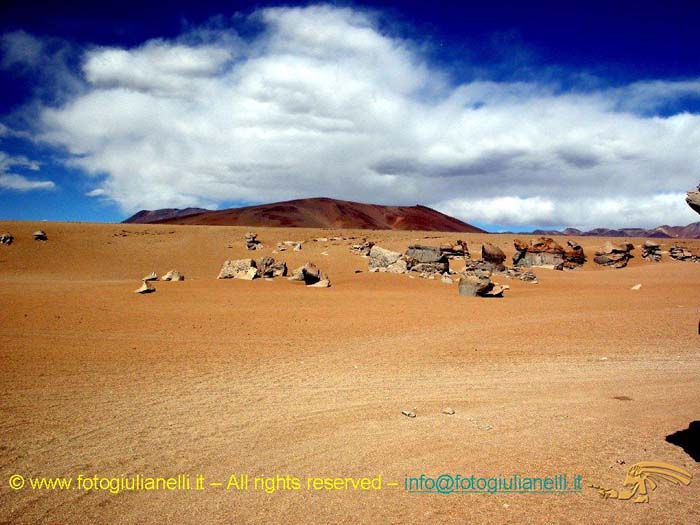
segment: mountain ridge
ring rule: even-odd
[[[386,230],[412,230],[481,233],[487,233],[482,229],[423,205],[407,206],[398,206],[371,204],[320,197],[315,197],[213,211],[198,208],[151,210],[142,210],[122,222],[127,223],[153,224],[232,225],[259,227],[296,227]],[[203,210],[193,212],[187,210]]]

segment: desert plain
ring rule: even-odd
[[[16,242],[0,249],[0,523],[574,523],[700,523],[700,470],[694,458],[665,438],[700,419],[700,264],[671,260],[666,253],[659,264],[640,259],[640,239],[612,239],[636,244],[635,257],[625,269],[602,268],[592,263],[593,253],[606,239],[578,237],[589,260],[579,271],[535,270],[539,284],[494,278],[510,287],[503,298],[459,297],[456,284],[367,271],[367,260],[349,252],[350,240],[314,242],[315,237],[366,237],[391,250],[404,251],[409,244],[465,240],[474,255],[487,240],[512,255],[514,236],[528,241],[533,236],[402,231],[369,231],[255,228],[266,249],[251,253],[244,246],[246,227],[0,222],[0,230],[13,232]],[[404,477],[444,473],[483,476],[582,475],[584,489],[574,494],[412,494],[403,489]],[[225,484],[204,490],[136,492],[13,489],[7,484],[10,476],[68,477],[85,476],[175,476],[184,472]],[[224,260],[270,255],[278,240],[304,240],[303,249],[273,255],[295,269],[310,260],[330,276],[332,287],[316,290],[282,279],[216,280]],[[225,490],[231,473],[251,476],[383,477],[380,491]],[[661,481],[647,503],[600,498],[591,484],[620,489],[631,464],[659,460],[687,469],[695,478],[687,487]],[[185,274],[184,282],[155,282],[156,294],[133,294],[145,274],[173,269]],[[31,233],[41,227],[49,240],[33,241]],[[676,241],[660,239],[665,252]],[[698,240],[683,243],[698,249]]]

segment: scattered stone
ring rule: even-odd
[[[401,411],[402,415],[403,415],[410,418],[415,418],[416,416],[417,415],[413,412],[408,410],[403,410]]]
[[[529,270],[522,269],[523,267],[516,266],[514,267],[506,269],[505,274],[506,278],[511,279],[518,279],[522,281],[527,282],[534,284],[538,284],[538,280],[536,274]]]
[[[505,265],[503,264],[506,258],[505,252],[498,247],[490,243],[486,243],[482,245],[482,260],[490,264],[493,270],[501,272],[505,270]]]
[[[452,280],[447,272],[446,272],[444,273],[443,274],[441,280],[442,283],[449,284],[453,284],[453,280]]]
[[[314,238],[313,241],[316,242],[328,242],[329,239],[325,237],[320,237],[318,238]]]
[[[329,288],[330,286],[330,280],[328,279],[323,279],[313,284],[307,285],[308,287],[325,288]]]
[[[164,281],[171,281],[175,282],[184,281],[184,276],[181,274],[176,270],[171,270],[164,275],[161,280]]]
[[[564,248],[551,238],[541,237],[536,240],[532,241],[528,244],[518,239],[514,240],[514,246],[516,251],[512,259],[514,265],[528,267],[551,267],[558,270],[569,269],[575,269],[583,265],[586,260],[582,247],[577,243],[571,240],[567,242],[568,249]]]
[[[0,244],[7,245],[11,245],[14,239],[13,235],[11,233],[7,232],[0,235]]]
[[[444,414],[449,415],[453,415],[455,414],[455,410],[449,407],[447,407],[442,410],[443,415]]]
[[[143,279],[142,277],[142,281],[146,282],[151,281],[157,281],[158,279],[156,272],[152,272],[146,276]]]
[[[602,249],[596,252],[594,260],[597,264],[607,266],[612,266],[619,269],[627,266],[628,262],[634,256],[630,253],[635,247],[630,243],[623,243],[618,245],[614,245],[609,241],[607,241]]]
[[[250,280],[254,279],[257,274],[257,267],[256,262],[252,259],[242,259],[238,260],[226,260],[217,278],[220,279],[239,279]]]
[[[302,241],[284,241],[282,242],[278,242],[276,249],[279,252],[285,251],[289,249],[293,249],[295,251],[301,251],[302,247]]]
[[[657,262],[661,261],[662,255],[661,247],[659,243],[652,241],[647,241],[643,242],[642,249],[642,259],[653,262]]]
[[[287,273],[287,267],[285,262],[275,260],[274,258],[267,256],[257,261],[256,265],[260,276],[265,278],[284,277]]]
[[[669,255],[672,259],[680,261],[695,262],[700,262],[700,254],[694,253],[688,248],[677,243],[669,249]]]
[[[631,290],[637,290],[641,289],[642,285],[641,284],[637,284],[633,286],[632,285]]]
[[[356,274],[363,273],[362,270],[357,269],[353,271],[355,272],[354,273]]]
[[[47,240],[47,236],[45,232],[42,230],[38,230],[34,232],[33,233],[34,240],[45,241]]]
[[[152,285],[150,281],[148,281],[144,280],[141,287],[134,291],[134,293],[143,294],[151,293],[156,291],[156,290]]]
[[[256,250],[261,249],[264,247],[261,242],[257,238],[257,234],[255,233],[249,232],[245,234],[245,238],[246,246],[248,250]]]
[[[374,242],[363,239],[361,243],[355,244],[351,246],[350,251],[354,254],[362,256],[369,256],[371,250],[374,245]]]

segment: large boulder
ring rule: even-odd
[[[47,236],[45,232],[42,230],[38,230],[32,233],[35,240],[43,241],[47,241]]]
[[[259,275],[264,278],[285,277],[287,273],[287,267],[285,262],[281,261],[277,261],[273,258],[268,256],[262,258],[256,263]]]
[[[442,274],[449,271],[449,262],[446,256],[442,252],[441,248],[437,247],[417,245],[413,245],[408,247],[405,255],[407,267],[410,271],[417,272],[422,275],[427,275]]]
[[[220,279],[236,279],[251,280],[258,276],[256,262],[252,259],[242,259],[238,260],[226,260],[217,278]]]
[[[566,249],[551,238],[541,237],[528,244],[518,239],[514,240],[515,253],[512,258],[514,265],[528,267],[551,267],[555,269],[574,269],[582,265],[585,261],[585,255],[581,246],[572,240],[567,242],[568,249]]]
[[[461,240],[457,240],[455,244],[447,243],[440,245],[440,250],[443,256],[449,259],[461,258],[468,259],[470,258],[470,254],[468,248],[467,243]]]
[[[417,263],[432,263],[441,261],[444,257],[440,248],[438,247],[418,245],[413,245],[408,247],[406,253],[406,257],[412,259]]]
[[[470,261],[460,273],[460,278],[458,286],[459,295],[464,296],[502,297],[503,292],[509,287],[500,285],[491,280],[493,264],[479,258],[478,260]]]
[[[491,265],[495,271],[504,271],[505,267],[504,263],[506,256],[502,249],[490,243],[484,243],[482,246],[482,259]]]
[[[288,280],[293,281],[302,282],[308,286],[316,284],[327,279],[329,287],[330,281],[313,262],[307,262],[305,265],[294,270]]]
[[[459,296],[469,296],[473,297],[482,295],[491,290],[494,286],[489,277],[474,275],[464,275],[459,278],[458,286]]]
[[[605,244],[600,250],[597,250],[593,261],[597,264],[605,266],[611,266],[618,269],[626,267],[630,259],[634,256],[630,253],[635,247],[630,243],[614,244],[607,240]]]
[[[0,244],[7,245],[11,245],[14,239],[13,235],[11,233],[7,232],[0,235]]]
[[[401,253],[388,250],[375,245],[370,249],[370,257],[368,263],[369,270],[375,272],[382,272],[405,273],[404,267],[406,266],[405,261],[399,262],[403,257]]]

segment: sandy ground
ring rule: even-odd
[[[277,241],[339,235],[366,235],[388,249],[402,249],[417,240],[427,245],[464,237],[473,253],[488,239],[512,254],[512,236],[257,228],[266,250],[246,252],[241,228],[0,222],[16,239],[12,246],[0,246],[0,523],[275,523],[423,523],[700,523],[700,470],[696,461],[664,438],[700,418],[700,265],[669,260],[654,264],[637,257],[623,270],[597,268],[591,261],[579,272],[537,270],[539,285],[495,278],[512,286],[504,299],[459,298],[456,284],[367,272],[367,260],[349,253],[348,242],[306,242],[302,251],[279,254],[292,268],[312,260],[332,277],[331,289],[309,289],[284,280],[220,281],[215,279],[224,259],[269,255]],[[412,494],[403,489],[404,477],[445,473],[482,476],[545,476],[560,473],[583,476],[583,492],[576,494]],[[206,476],[206,490],[111,493],[104,491],[10,489],[10,476],[174,476],[181,473]],[[647,504],[601,499],[589,483],[620,489],[629,467],[638,461],[663,461],[688,469],[696,478],[688,487],[661,482]],[[230,474],[263,476],[330,477],[383,477],[381,491],[225,490]],[[187,277],[183,283],[155,283],[158,292],[145,296],[133,294],[141,277],[154,270],[160,274],[175,267]],[[589,259],[603,239],[581,238]],[[48,232],[48,242],[34,242],[29,234],[40,226]],[[418,417],[410,419],[400,411],[414,408]],[[451,417],[440,413],[447,405],[456,411]]]

